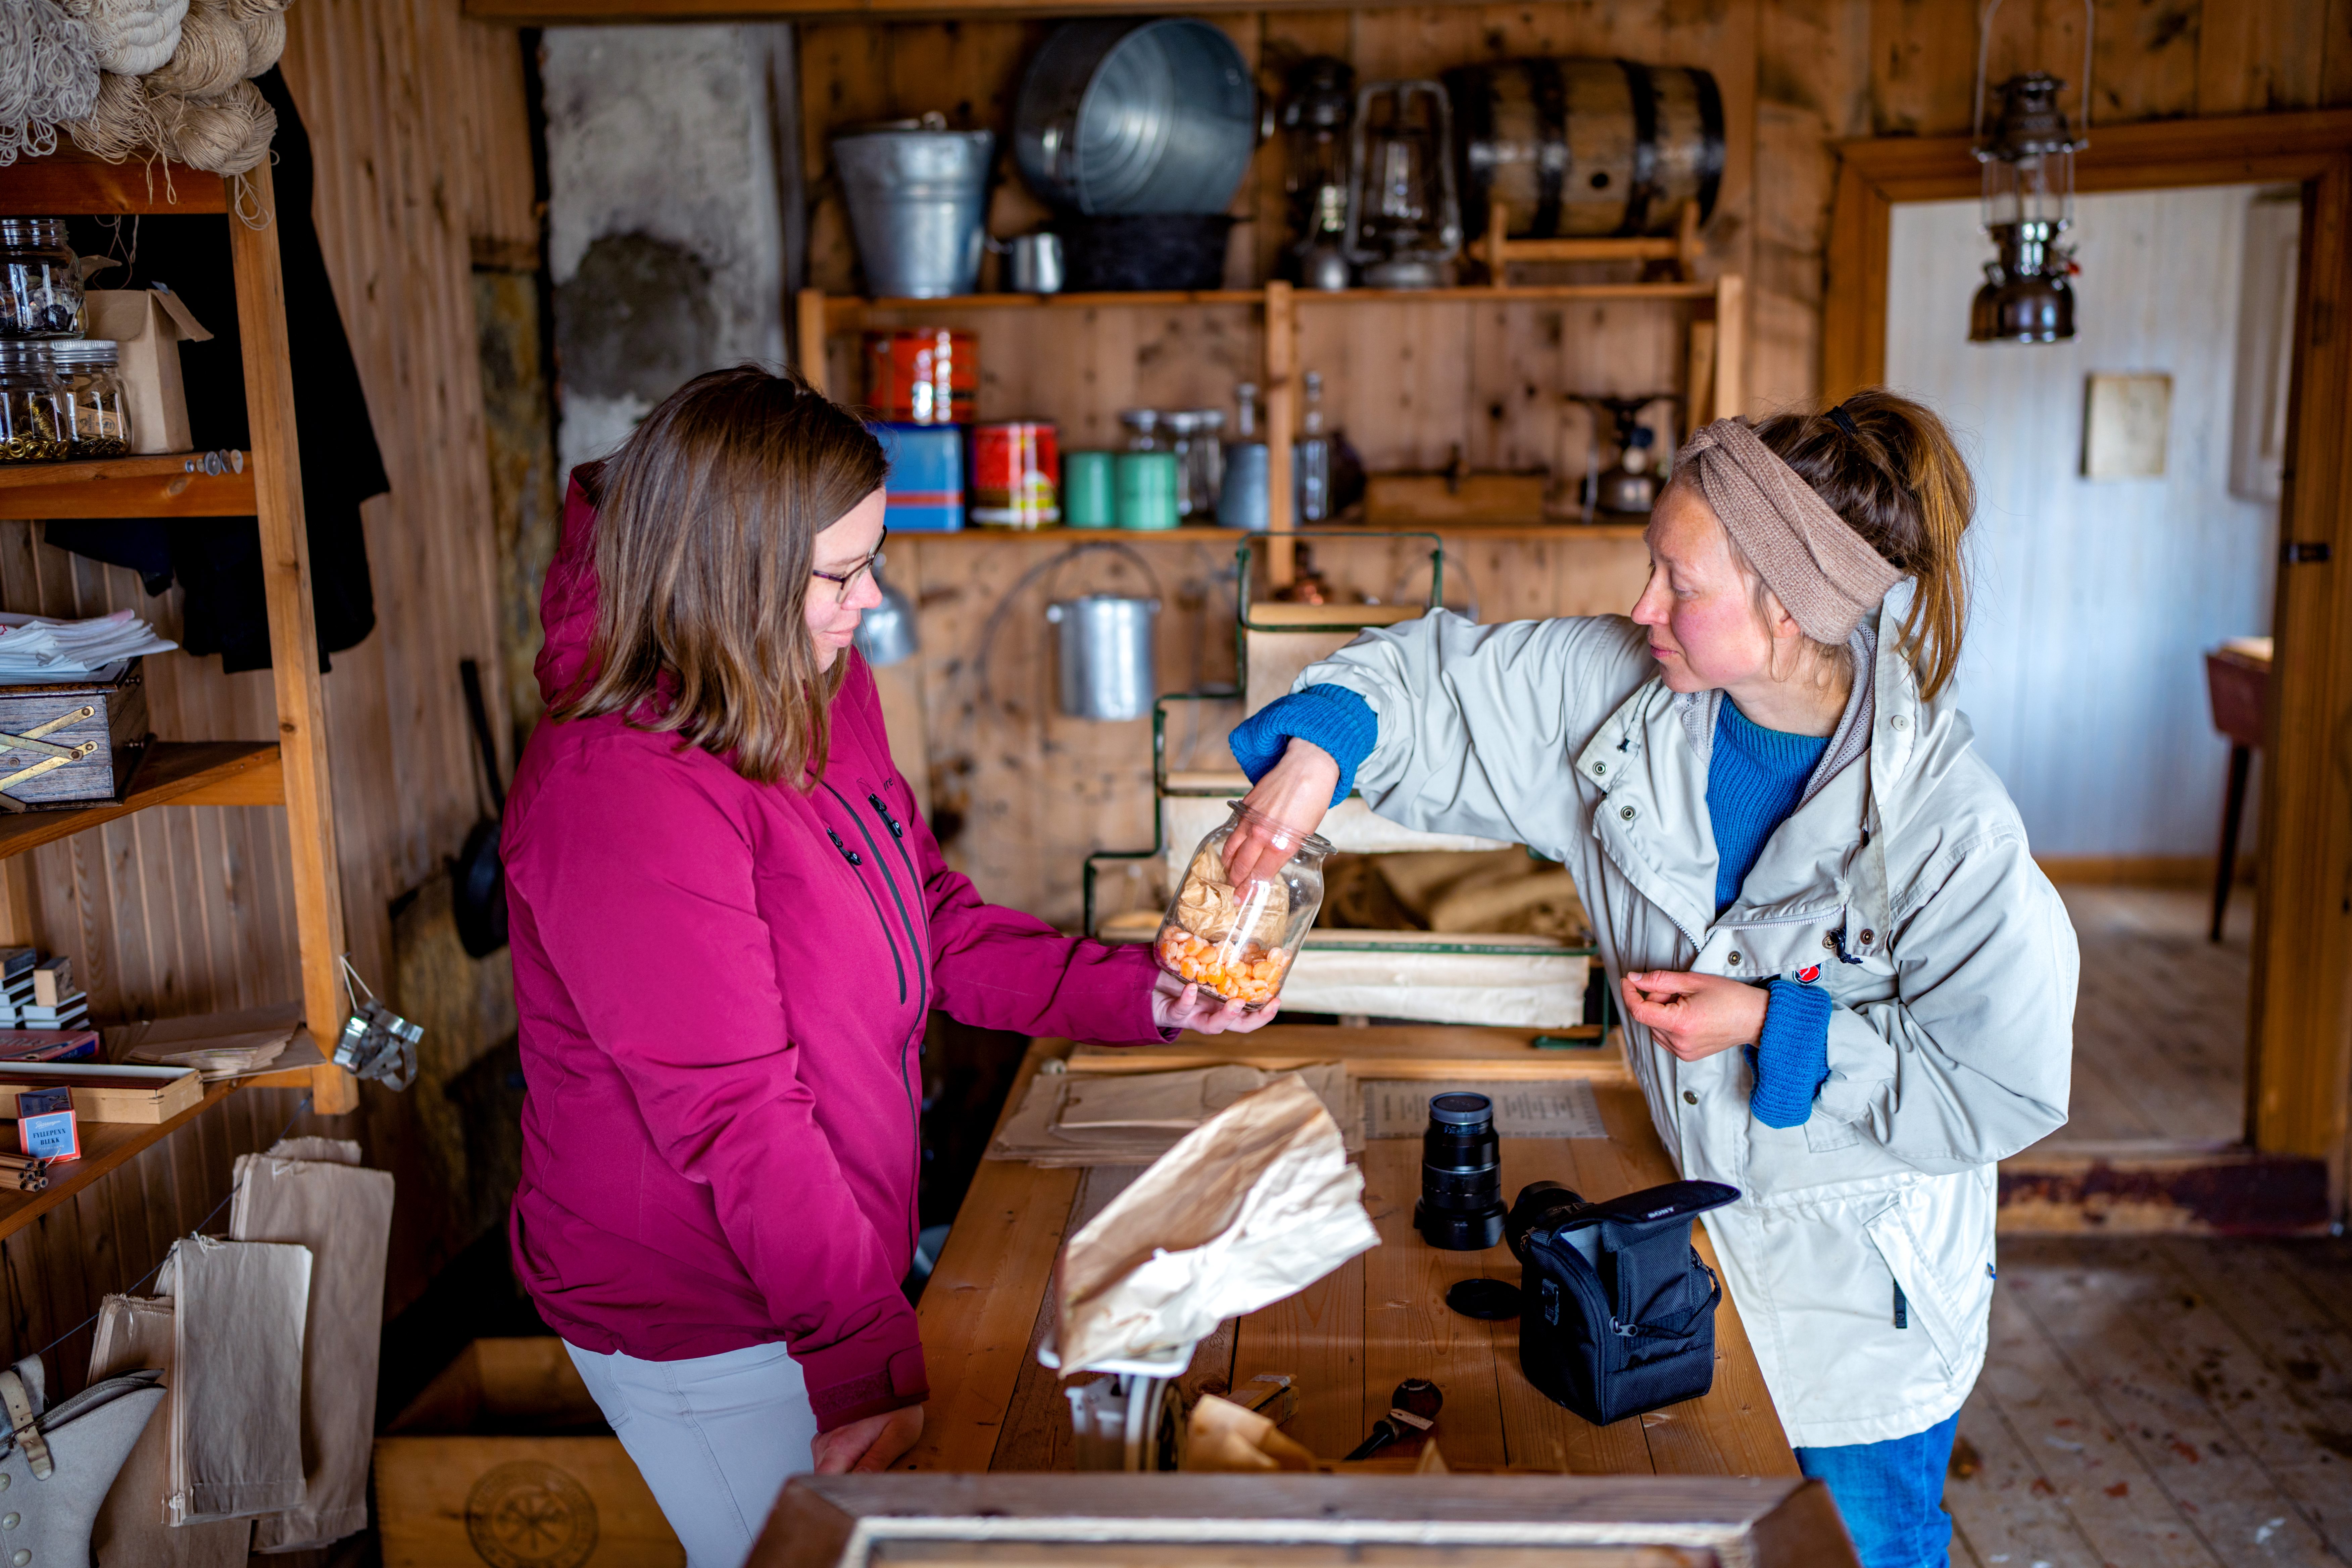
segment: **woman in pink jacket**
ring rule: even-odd
[[[857,419],[798,382],[748,366],[699,376],[656,409],[612,459],[575,473],[543,599],[546,643],[536,669],[551,711],[524,751],[504,826],[505,862],[527,1096],[522,1174],[510,1225],[515,1266],[699,1568],[740,1563],[789,1473],[882,1468],[916,1441],[929,1386],[915,1318],[900,1288],[915,1250],[921,1036],[934,1007],[977,1026],[1130,1043],[1264,1024],[1162,982],[1147,951],[1067,939],[1035,919],[986,903],[946,864],[889,752],[872,675],[851,647],[860,612],[878,603],[886,463]]]

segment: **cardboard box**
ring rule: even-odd
[[[56,1063],[0,1066],[0,1106],[13,1103],[6,1096],[38,1089],[66,1087],[72,1089],[72,1109],[82,1121],[158,1125],[198,1105],[205,1092],[200,1074],[189,1068]]]
[[[421,1394],[374,1444],[375,1510],[383,1568],[445,1568],[453,1564],[562,1563],[567,1568],[683,1568],[685,1554],[634,1463],[607,1427],[559,1339],[478,1339]]]
[[[183,341],[206,342],[214,335],[201,326],[175,295],[161,290],[89,290],[84,298],[89,337],[113,340],[119,344],[121,377],[125,392],[134,454],[184,452],[192,447],[178,345]]]

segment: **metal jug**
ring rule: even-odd
[[[1097,595],[1049,604],[1045,618],[1057,628],[1059,708],[1065,715],[1092,720],[1126,721],[1149,715],[1157,691],[1155,636],[1156,617],[1161,606],[1159,599]]]

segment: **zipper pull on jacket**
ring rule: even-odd
[[[894,837],[902,840],[905,836],[901,826],[891,814],[887,805],[877,794],[868,793],[868,800]]]
[[[857,867],[862,865],[862,858],[856,852],[847,847],[837,833],[828,826],[825,830],[834,846],[850,866]]]

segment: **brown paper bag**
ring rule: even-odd
[[[200,325],[176,296],[148,289],[89,291],[85,297],[89,337],[113,340],[119,344],[119,372],[125,394],[133,452],[143,454],[188,451],[192,446],[178,347],[182,341],[208,341],[213,334]]]
[[[1290,1296],[1380,1242],[1361,1201],[1362,1173],[1349,1164],[1339,1125],[1298,1075],[1292,1072],[1230,1106],[1184,1137],[1067,1242],[1057,1269],[1058,1354],[1066,1374],[1098,1363],[1167,1351],[1202,1338],[1222,1321]]]
[[[1203,1394],[1190,1412],[1182,1469],[1215,1472],[1249,1473],[1280,1470],[1310,1471],[1317,1468],[1312,1453],[1280,1430],[1269,1417],[1213,1394]]]

